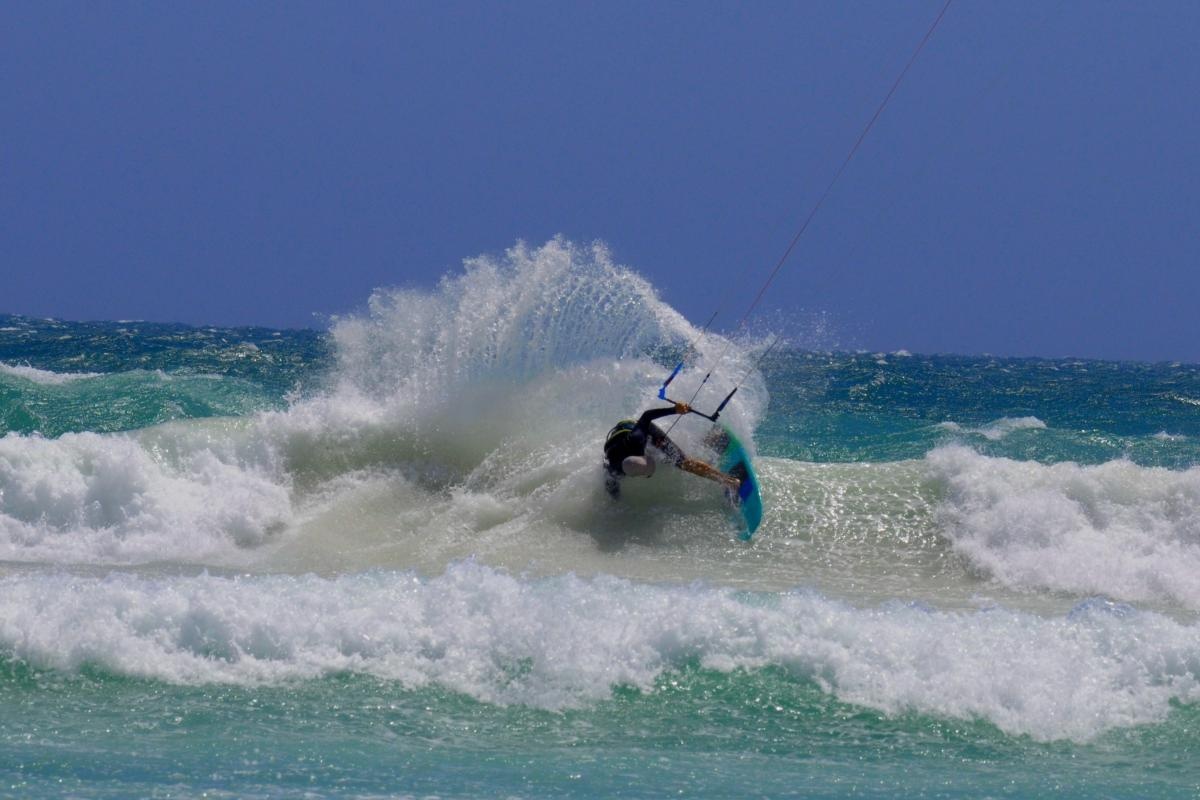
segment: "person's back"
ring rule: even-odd
[[[676,403],[673,407],[646,410],[637,420],[622,420],[608,432],[604,446],[607,491],[615,498],[619,496],[619,480],[624,477],[652,477],[656,467],[655,459],[645,450],[650,443],[670,459],[676,467],[736,489],[739,482],[736,478],[723,474],[707,463],[690,458],[652,421],[670,415],[684,415],[692,411],[686,403]]]

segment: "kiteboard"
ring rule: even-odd
[[[739,538],[749,541],[762,520],[763,508],[757,479],[749,455],[736,435],[724,425],[716,424],[706,438],[706,442],[717,454],[717,466],[721,471],[739,479],[741,483],[736,493],[731,490],[727,491],[727,498],[738,519],[740,529]]]

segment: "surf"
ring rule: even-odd
[[[1179,705],[1200,701],[1197,625],[1103,601],[1083,601],[1065,615],[1048,617],[988,607],[967,612],[940,611],[916,602],[861,609],[807,590],[763,595],[707,586],[641,583],[610,576],[523,579],[469,560],[451,565],[437,577],[377,571],[327,578],[312,575],[78,576],[68,574],[0,576],[0,652],[34,669],[74,675],[84,669],[173,685],[277,686],[350,674],[390,681],[408,690],[437,687],[495,706],[517,705],[557,711],[589,707],[611,698],[615,687],[652,694],[693,663],[722,675],[731,689],[763,670],[780,670],[793,681],[816,687],[841,701],[894,716],[908,712],[966,720],[983,719],[1009,735],[1087,741],[1115,728],[1160,723]]]

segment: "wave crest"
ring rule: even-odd
[[[944,492],[937,509],[938,524],[944,536],[978,568],[1009,586],[1047,589],[1085,594],[1102,593],[1128,600],[1171,602],[1200,610],[1200,482],[1200,467],[1179,471],[1137,465],[1121,460],[1090,466],[1067,462],[1051,465],[985,456],[961,445],[938,448],[926,457],[926,465]]]
[[[805,592],[759,597],[697,585],[668,587],[610,578],[583,579],[568,575],[528,582],[468,561],[428,581],[403,573],[375,572],[329,580],[313,576],[147,578],[121,574],[100,578],[66,576],[0,579],[0,653],[42,667],[71,672],[89,664],[117,673],[184,684],[227,683],[254,685],[352,672],[397,681],[410,688],[436,684],[486,702],[563,709],[605,700],[616,686],[630,685],[652,692],[657,677],[692,660],[722,672],[778,666],[846,701],[895,714],[915,711],[949,718],[985,718],[1006,732],[1044,739],[1088,739],[1110,729],[1163,720],[1174,703],[1200,701],[1200,647],[1196,628],[1147,612],[1111,612],[1102,604],[1085,604],[1067,617],[1047,618],[995,609],[973,612],[941,612],[903,603],[861,610]]]

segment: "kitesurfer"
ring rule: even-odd
[[[708,463],[687,457],[683,452],[652,420],[671,415],[685,415],[692,411],[686,403],[677,402],[671,407],[646,410],[637,420],[623,420],[611,429],[606,438],[604,446],[607,491],[615,498],[619,496],[619,480],[623,477],[651,477],[657,467],[653,455],[647,452],[647,444],[651,444],[680,469],[717,482],[736,493],[741,482],[736,478],[721,472]]]

